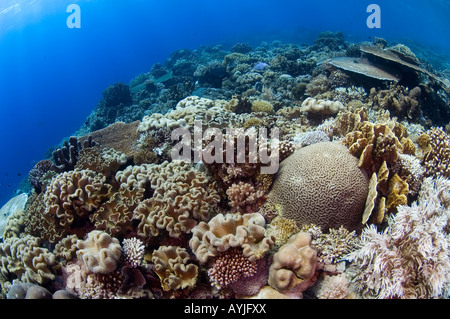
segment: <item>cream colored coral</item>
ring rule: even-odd
[[[60,240],[55,246],[54,251],[55,256],[64,260],[69,261],[74,258],[76,257],[77,245],[77,243],[78,239],[76,235],[68,235]]]
[[[198,260],[203,264],[207,262],[208,258],[216,256],[220,252],[226,251],[232,247],[242,247],[244,256],[248,258],[252,262],[263,257],[266,252],[273,248],[275,237],[265,235],[265,221],[263,216],[258,213],[245,214],[243,215],[236,213],[234,214],[219,214],[212,218],[208,223],[204,222],[199,223],[192,231],[193,235],[189,243]]]
[[[316,268],[317,254],[316,250],[311,247],[311,235],[304,232],[299,232],[291,237],[288,242],[284,245],[274,254],[272,263],[269,269],[269,275],[268,282],[270,286],[283,293],[301,296],[303,292],[313,284],[314,280],[314,276]]]
[[[350,230],[356,229],[360,224],[368,192],[368,179],[364,171],[358,167],[358,160],[350,154],[345,146],[332,142],[321,142],[297,150],[280,164],[280,168],[275,179],[268,197],[269,203],[280,204],[282,208],[282,217],[295,220],[299,227],[306,224],[315,224],[326,231],[330,228],[338,228],[342,225]]]
[[[162,246],[153,252],[152,257],[152,261],[155,265],[155,271],[160,279],[162,288],[166,291],[189,288],[193,288],[196,284],[198,273],[198,267],[194,264],[189,262],[190,257],[189,254],[185,248],[174,246]]]
[[[337,101],[330,101],[326,100],[316,99],[309,97],[302,103],[301,110],[303,112],[313,113],[326,114],[336,114],[341,110],[345,109],[345,107],[341,102]]]
[[[120,259],[121,255],[121,248],[119,240],[110,236],[110,235],[105,232],[95,230],[90,232],[85,240],[77,240],[77,258],[83,261],[89,271],[96,273],[106,274],[115,270]]]

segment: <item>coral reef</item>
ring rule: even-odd
[[[3,208],[0,224],[0,283],[2,298],[112,299],[272,298],[276,299],[301,298],[444,298],[449,296],[449,254],[448,250],[449,182],[448,175],[450,103],[448,72],[439,69],[430,55],[400,43],[393,45],[387,40],[376,38],[371,42],[350,43],[342,33],[322,32],[311,45],[276,41],[257,44],[237,43],[226,49],[220,45],[174,51],[165,62],[153,64],[149,72],[138,75],[128,83],[117,83],[104,90],[103,97],[81,128],[34,166],[27,176],[31,187],[17,198],[21,205]]]

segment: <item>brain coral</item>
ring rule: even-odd
[[[204,222],[200,222],[192,231],[193,235],[189,243],[191,248],[201,263],[206,263],[209,257],[216,257],[220,252],[224,252],[233,247],[242,247],[244,256],[248,258],[252,262],[263,257],[265,253],[273,247],[275,238],[272,236],[265,236],[265,221],[263,216],[258,213],[242,214],[226,214],[228,215],[219,214],[212,218],[208,223]]]
[[[89,233],[86,240],[77,240],[77,258],[83,261],[87,268],[89,270],[94,273],[106,274],[114,271],[121,256],[121,246],[119,240],[110,236],[108,233],[97,230],[94,230]]]
[[[295,220],[299,227],[306,224],[315,224],[326,231],[330,228],[338,228],[342,225],[351,231],[361,223],[361,218],[367,197],[369,180],[363,170],[358,167],[358,160],[348,152],[347,148],[337,143],[329,142],[322,142],[299,149],[281,163],[271,191],[268,196],[269,202],[281,205],[283,217]]]

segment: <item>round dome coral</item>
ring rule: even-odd
[[[296,151],[281,163],[271,191],[268,198],[270,202],[281,205],[283,217],[295,220],[298,226],[309,224],[315,224],[327,232],[329,228],[338,228],[342,225],[349,230],[355,230],[360,223],[368,192],[368,178],[364,171],[358,167],[358,159],[351,155],[346,147],[340,144],[332,142],[322,142],[305,147]]]

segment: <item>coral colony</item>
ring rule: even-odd
[[[1,209],[0,280],[2,298],[76,298],[227,299],[372,298],[447,298],[450,290],[449,220],[450,212],[450,82],[443,71],[446,67],[430,52],[377,38],[371,42],[347,43],[342,33],[324,32],[309,47],[275,41],[254,47],[241,42],[228,49],[216,46],[174,51],[164,64],[156,63],[148,73],[140,74],[128,84],[118,83],[106,88],[101,101],[76,134],[35,165],[29,174],[30,190],[12,199]],[[191,304],[185,312],[217,314],[219,308]],[[256,309],[234,309],[236,313],[250,312]]]

